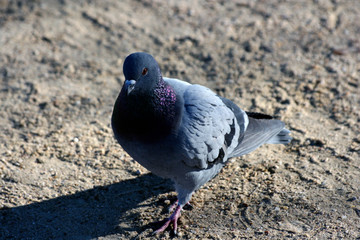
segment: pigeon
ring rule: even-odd
[[[176,79],[163,77],[157,62],[150,54],[143,52],[135,52],[126,57],[123,66],[125,81],[114,105],[111,121],[112,127],[116,140],[131,157],[151,172],[161,177],[171,179],[174,183],[177,194],[177,201],[171,216],[162,221],[163,225],[153,233],[160,233],[167,229],[169,225],[173,224],[173,233],[177,233],[177,222],[183,208],[189,201],[193,193],[210,180],[215,177],[230,158],[238,157],[251,152],[264,144],[286,144],[291,141],[290,132],[282,121],[274,119],[270,116],[265,114],[244,111],[230,100],[217,95],[208,88],[197,84],[192,84]]]

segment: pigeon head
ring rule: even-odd
[[[135,52],[137,53],[130,54],[125,60],[123,67],[123,71],[125,78],[124,89],[127,95],[134,94],[151,94],[151,90],[157,87],[162,80],[161,72],[157,62],[150,54],[142,52]]]
[[[124,61],[123,70],[125,78],[124,84],[115,104],[112,119],[112,125],[117,139],[122,138],[127,139],[129,138],[144,141],[151,141],[162,138],[170,133],[178,125],[181,110],[179,102],[180,100],[176,94],[175,90],[163,80],[159,66],[155,59],[149,54],[141,52],[137,52],[128,56]]]

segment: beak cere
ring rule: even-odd
[[[133,89],[134,89],[136,82],[135,80],[127,80],[126,79],[125,84],[127,90],[127,94],[128,96]]]

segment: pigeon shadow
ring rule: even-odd
[[[121,222],[131,222],[138,217],[136,213],[132,214],[127,213],[129,210],[141,207],[140,203],[152,196],[172,191],[172,185],[170,181],[158,177],[150,173],[136,178],[105,186],[101,186],[73,194],[18,207],[0,209],[0,239],[90,239],[113,234],[120,233],[127,230],[136,231],[141,231],[141,226],[122,225]]]

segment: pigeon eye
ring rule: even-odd
[[[143,76],[147,74],[148,70],[149,69],[145,68],[142,70],[142,74]]]

